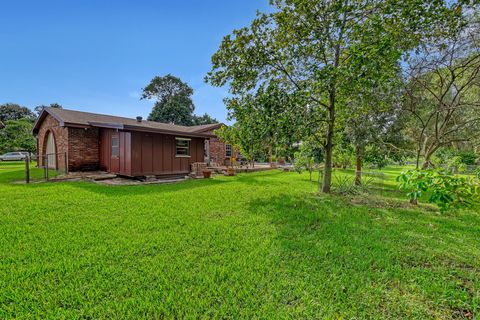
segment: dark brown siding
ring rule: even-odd
[[[100,168],[106,171],[128,176],[132,175],[131,174],[131,133],[121,131],[117,133],[112,129],[102,129],[100,133]],[[112,165],[111,148],[111,138],[113,134],[118,134],[119,140],[119,163],[118,170],[114,170],[115,166]]]
[[[183,174],[190,172],[190,164],[194,162],[204,162],[204,138],[191,138],[190,147],[190,157],[175,157],[175,136],[171,135],[158,134],[138,132],[132,132],[132,169],[131,176],[158,175]]]

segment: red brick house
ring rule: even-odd
[[[33,132],[37,139],[37,148],[39,165],[59,169],[67,167],[68,171],[94,170],[99,169],[126,176],[155,176],[189,174],[191,163],[200,162],[210,162],[211,157],[218,161],[225,162],[225,158],[229,154],[224,144],[215,137],[212,131],[218,128],[223,124],[206,125],[189,127],[142,120],[140,117],[134,119],[62,109],[50,108],[45,108],[39,116],[34,126]]]
[[[210,139],[206,140],[206,145],[205,147],[207,156],[206,161],[210,166],[225,166],[229,165],[231,157],[236,157],[240,154],[238,150],[232,147],[233,146],[224,142],[215,135],[214,131],[215,131],[225,124],[219,123],[218,124],[208,125],[202,126],[205,127],[197,132],[201,132],[211,135]]]

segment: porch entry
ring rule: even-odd
[[[120,170],[120,159],[119,154],[120,156],[119,147],[119,136],[118,131],[117,133],[113,133],[111,136],[111,157],[110,162],[111,166],[110,171],[113,172],[119,172]]]
[[[207,138],[205,141],[204,148],[204,162],[210,165],[210,142]]]

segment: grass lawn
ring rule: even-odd
[[[388,190],[369,196],[328,196],[315,194],[316,187],[309,182],[308,175],[275,171],[245,174],[234,177],[217,176],[209,180],[192,180],[173,185],[103,186],[85,182],[22,184],[12,184],[12,180],[22,180],[23,165],[0,163],[0,318],[261,318],[265,319],[288,318],[469,318],[480,317],[480,215],[477,210],[463,210],[442,215],[432,206],[411,207],[394,188],[393,178],[399,173],[398,167],[386,170]]]

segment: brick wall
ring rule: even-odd
[[[65,155],[67,155],[69,171],[90,170],[98,169],[99,163],[99,130],[96,128],[73,128],[61,127],[56,119],[49,115],[47,115],[41,124],[37,135],[38,155],[38,162],[39,166],[44,166],[43,159],[41,155],[45,154],[47,133],[53,132],[56,148],[56,159],[57,167],[60,171],[65,169]]]
[[[68,154],[69,170],[73,171],[86,170],[98,170],[100,160],[99,149],[99,128],[68,128]]]
[[[43,121],[39,129],[37,136],[37,144],[38,148],[37,152],[38,160],[38,166],[44,166],[42,154],[43,156],[45,153],[47,133],[52,132],[54,137],[56,148],[56,161],[58,169],[63,170],[65,169],[65,154],[68,150],[68,132],[67,128],[59,126],[59,123],[56,119],[49,115],[47,115]]]
[[[219,139],[217,138],[210,138],[210,160],[211,164],[217,164],[222,166],[226,166],[230,165],[230,157],[226,157],[225,153],[226,151],[225,143]],[[232,156],[233,155],[237,157],[240,155],[240,151],[236,148],[233,148],[232,152]]]
[[[210,138],[210,147],[209,145],[210,151],[210,160],[212,164],[225,165],[226,165],[225,148],[225,143],[220,140],[217,138]]]

